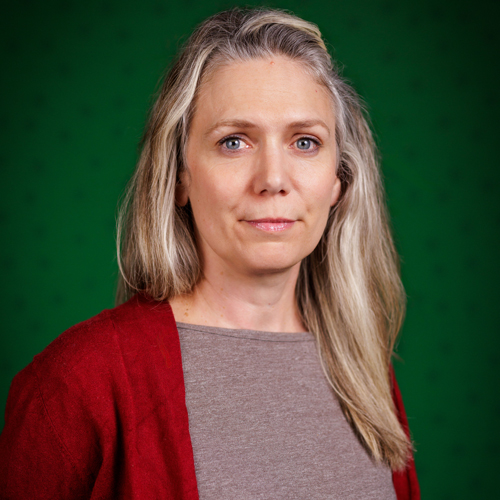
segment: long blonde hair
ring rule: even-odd
[[[314,251],[302,261],[296,288],[296,298],[304,324],[316,337],[324,372],[357,436],[376,461],[385,462],[394,470],[403,469],[410,455],[411,444],[397,418],[391,394],[390,366],[395,340],[403,321],[405,306],[405,295],[399,276],[398,261],[389,226],[375,145],[359,97],[340,75],[329,54],[317,26],[284,11],[265,9],[233,9],[215,15],[205,21],[194,31],[167,75],[150,115],[137,168],[128,188],[118,219],[118,261],[121,274],[117,294],[118,304],[137,292],[143,292],[160,301],[192,291],[200,276],[200,265],[194,235],[194,220],[189,205],[181,207],[175,205],[175,189],[185,165],[185,146],[198,90],[202,79],[223,64],[273,55],[283,55],[304,65],[305,69],[330,91],[336,119],[336,137],[339,153],[337,169],[342,185],[341,198],[331,210],[323,236]]]

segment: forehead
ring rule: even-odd
[[[314,78],[303,63],[283,56],[273,56],[229,63],[218,66],[203,78],[197,96],[193,122],[235,119],[282,123],[286,121],[302,121],[321,120],[327,122],[331,125],[334,121],[333,101],[328,89]]]

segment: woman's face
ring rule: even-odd
[[[324,88],[303,70],[300,64],[281,56],[268,59],[256,59],[220,67],[201,86],[187,142],[187,173],[177,194],[177,202],[182,205],[190,200],[197,230],[197,239],[204,267],[255,275],[279,272],[292,268],[313,251],[322,236],[331,206],[335,205],[340,193],[340,182],[336,175],[335,119],[331,99]]]

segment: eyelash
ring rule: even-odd
[[[311,152],[315,151],[321,147],[322,147],[322,144],[318,140],[313,137],[307,136],[302,136],[297,139],[294,143],[298,142],[299,140],[306,139],[312,141],[316,146],[317,147],[312,150],[301,150],[303,151],[307,153],[307,152]],[[223,146],[224,143],[230,139],[237,139],[243,141],[245,140],[240,136],[236,135],[230,135],[225,137],[218,141],[218,146]],[[226,149],[227,152],[234,153],[240,151],[239,149],[235,150]]]

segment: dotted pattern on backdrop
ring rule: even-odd
[[[408,314],[398,352],[404,361],[396,366],[417,448],[416,460],[425,499],[493,498],[500,409],[495,383],[499,360],[497,289],[499,270],[496,251],[500,222],[497,194],[499,185],[498,161],[493,149],[497,131],[498,98],[493,54],[499,43],[494,2],[422,2],[413,5],[392,1],[313,1],[273,2],[266,5],[289,9],[318,24],[344,68],[344,74],[365,98],[381,151],[388,198],[408,296]],[[3,57],[0,164],[2,169],[0,216],[3,239],[0,255],[4,284],[1,303],[4,330],[0,340],[0,401],[4,404],[12,377],[64,329],[112,305],[117,272],[114,245],[116,206],[135,165],[136,150],[152,95],[167,64],[195,25],[209,15],[235,4],[186,0],[182,5],[154,0],[122,2],[106,1],[18,2],[3,17],[0,35]]]

